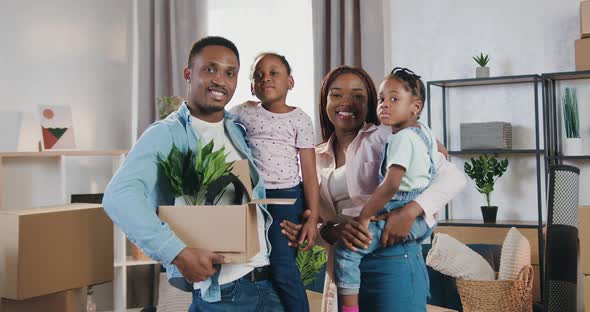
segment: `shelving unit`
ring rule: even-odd
[[[545,128],[547,133],[548,159],[551,164],[562,164],[564,160],[575,161],[586,161],[590,160],[590,155],[563,155],[561,145],[562,147],[562,139],[559,135],[561,124],[557,108],[558,103],[557,96],[557,84],[560,82],[578,80],[586,80],[590,79],[590,70],[586,71],[560,72],[549,73],[545,73],[541,75],[543,79],[543,91],[544,89],[543,100],[547,103],[544,107],[549,126]]]
[[[537,258],[541,277],[544,269],[543,257],[538,255],[543,255],[543,215],[542,211],[544,195],[541,182],[543,177],[547,182],[547,162],[545,146],[547,146],[546,132],[541,130],[547,122],[547,117],[544,109],[542,119],[539,115],[539,85],[543,86],[543,79],[540,75],[533,74],[529,75],[507,76],[498,77],[448,80],[440,80],[427,82],[427,104],[428,110],[427,119],[428,125],[432,128],[432,111],[431,88],[436,86],[442,89],[442,116],[443,144],[449,147],[447,92],[449,88],[475,87],[481,88],[487,86],[498,85],[531,84],[534,96],[531,104],[534,104],[534,115],[532,119],[534,123],[534,149],[509,149],[471,150],[449,150],[449,156],[466,158],[472,155],[487,154],[504,155],[508,157],[535,157],[536,163],[537,209],[537,221],[529,222],[505,220],[488,225],[481,220],[459,220],[450,218],[448,204],[445,210],[444,219],[438,222],[439,229],[444,228],[450,232],[463,231],[473,232],[475,236],[485,237],[474,228],[479,228],[483,231],[490,231],[496,234],[503,233],[512,227],[517,227],[529,234],[536,233],[537,242],[531,242],[531,248],[538,246],[538,253],[535,252]],[[544,172],[541,168],[541,161],[545,161]],[[544,147],[540,145],[543,139]],[[541,288],[543,287],[541,279]]]
[[[7,165],[10,160],[28,159],[32,160],[51,159],[57,159],[60,173],[60,198],[63,203],[68,203],[66,184],[67,175],[65,163],[67,158],[72,157],[103,156],[112,158],[112,173],[114,174],[122,163],[128,151],[126,150],[66,150],[62,151],[24,152],[4,152],[0,153],[0,178],[2,175],[3,167]],[[127,267],[143,265],[153,265],[158,263],[155,261],[138,261],[127,255],[127,240],[123,232],[115,225],[114,228],[114,274],[113,286],[114,312],[133,311],[139,311],[142,309],[127,309]],[[0,183],[0,209],[3,209],[2,204],[2,198],[3,192],[2,183]]]

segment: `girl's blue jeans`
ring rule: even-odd
[[[292,205],[268,205],[267,208],[273,219],[269,232],[269,238],[272,248],[270,256],[271,274],[271,279],[274,287],[286,311],[296,311],[309,312],[309,307],[307,297],[304,286],[301,280],[299,270],[296,264],[296,259],[297,249],[288,246],[289,240],[281,232],[280,224],[284,219],[296,224],[300,224],[304,221],[301,217],[304,209],[304,199],[303,186],[300,184],[294,187],[286,189],[266,189],[266,198],[297,198],[296,202]]]

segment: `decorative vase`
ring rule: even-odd
[[[481,209],[484,223],[496,223],[496,219],[498,207],[496,206],[481,206]]]
[[[584,147],[582,138],[564,138],[562,142],[562,154],[566,156],[574,156],[583,155],[584,153],[583,147]]]
[[[486,66],[487,67],[483,67],[479,66],[481,67],[476,67],[476,78],[486,78],[490,77],[490,68]]]

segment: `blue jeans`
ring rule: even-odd
[[[268,280],[253,282],[247,278],[241,278],[235,281],[221,285],[221,301],[212,303],[207,302],[201,299],[201,295],[198,289],[193,291],[193,301],[188,312],[197,312],[201,311],[208,312],[263,312],[279,312],[284,311],[283,307],[280,302],[278,297],[272,286],[272,283]]]
[[[429,280],[426,266],[423,259],[421,246],[414,241],[409,241],[376,251],[364,257],[360,265],[361,277],[361,286],[359,296],[359,305],[360,311],[382,312],[425,312],[429,291]]]
[[[269,230],[269,238],[272,248],[270,256],[271,274],[271,279],[274,287],[286,311],[309,312],[309,307],[307,297],[304,286],[301,280],[299,270],[296,264],[296,259],[297,249],[288,246],[289,239],[281,233],[280,223],[285,220],[298,224],[302,222],[301,218],[304,208],[304,201],[303,186],[300,184],[292,188],[284,189],[267,189],[266,194],[267,198],[294,198],[298,200],[292,205],[268,205],[267,209],[273,218],[273,222]]]
[[[338,293],[342,295],[351,295],[358,294],[361,286],[361,272],[359,267],[363,258],[372,253],[380,248],[380,240],[386,221],[381,220],[377,222],[370,222],[368,230],[374,236],[370,245],[365,249],[357,248],[357,251],[352,251],[347,248],[341,243],[336,246],[334,254],[335,260],[335,264],[334,268],[335,274],[336,284],[338,288]],[[405,242],[422,240],[431,233],[431,230],[425,221],[423,217],[419,216],[415,221]],[[402,207],[410,201],[406,200],[404,201],[390,201],[381,212],[384,213]]]

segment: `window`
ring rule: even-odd
[[[226,107],[230,108],[247,100],[255,100],[251,93],[249,75],[251,66],[256,56],[262,52],[274,52],[285,55],[291,66],[295,84],[294,89],[290,91],[286,101],[288,105],[300,107],[316,122],[314,117],[316,112],[315,106],[314,81],[313,37],[312,26],[312,7],[311,0],[300,1],[264,0],[252,0],[248,1],[232,0],[217,0],[208,2],[208,35],[217,35],[225,37],[233,41],[239,49],[241,66],[236,91],[232,100]]]

